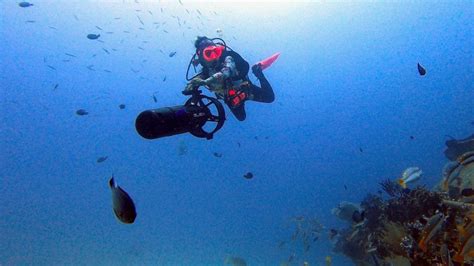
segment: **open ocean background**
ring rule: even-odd
[[[420,183],[432,187],[440,180],[442,168],[447,160],[443,154],[445,134],[461,139],[473,133],[474,119],[473,1],[317,2],[272,2],[120,1],[32,1],[34,6],[21,8],[16,1],[0,0],[0,265],[223,265],[226,256],[241,256],[250,265],[279,265],[295,252],[293,265],[325,265],[324,258],[331,255],[334,265],[352,265],[348,259],[334,253],[325,231],[306,254],[298,244],[278,248],[279,241],[289,240],[293,231],[284,226],[295,216],[315,217],[328,228],[340,228],[346,225],[330,213],[341,200],[359,202],[368,193],[376,193],[382,180],[397,178],[406,167],[419,166],[425,173]],[[149,141],[141,138],[135,131],[134,120],[142,110],[183,104],[187,97],[180,94],[185,85],[186,68],[194,50],[193,42],[196,36],[220,37],[217,28],[222,30],[221,37],[252,64],[276,52],[281,52],[280,59],[264,72],[277,94],[273,104],[247,103],[247,120],[238,122],[226,108],[228,121],[210,142],[186,134]],[[133,225],[120,224],[113,214],[108,180],[112,174],[136,202],[138,217]],[[418,61],[428,70],[426,76],[419,76],[417,69]],[[80,117],[74,112],[84,108],[90,114]],[[98,40],[86,39],[89,33],[101,34]],[[250,181],[242,177],[249,171],[255,175]],[[101,156],[109,156],[104,163],[95,162]],[[222,153],[222,158],[214,157],[213,152]]]

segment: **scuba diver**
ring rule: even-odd
[[[252,72],[260,82],[260,87],[253,84],[248,77],[249,67],[249,63],[242,58],[239,54],[228,47],[222,39],[218,38],[210,39],[204,36],[198,36],[194,44],[197,50],[188,67],[188,73],[191,64],[195,67],[200,64],[202,67],[202,71],[190,79],[188,77],[189,82],[183,92],[184,94],[195,89],[200,86],[205,86],[211,91],[215,93],[218,99],[223,99],[238,120],[242,121],[246,119],[245,101],[249,100],[258,102],[269,103],[274,102],[275,96],[272,88],[262,71],[273,63],[279,55],[278,53],[252,66]]]

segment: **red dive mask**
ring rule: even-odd
[[[210,62],[214,61],[220,58],[222,54],[225,49],[225,46],[219,45],[212,45],[203,49],[202,54],[203,57],[205,61]]]

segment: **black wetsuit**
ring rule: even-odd
[[[249,65],[239,54],[233,51],[225,51],[218,61],[212,66],[207,66],[201,59],[200,61],[203,66],[203,71],[201,75],[201,79],[206,79],[210,90],[215,92],[217,96],[225,101],[234,115],[240,122],[246,119],[245,105],[245,101],[250,100],[258,102],[269,103],[274,102],[275,96],[272,87],[264,75],[259,65],[253,65],[252,70],[253,74],[256,76],[260,83],[260,87],[252,84],[248,77]],[[229,100],[227,90],[232,89],[233,85],[239,86],[239,84],[247,84],[244,86],[240,86],[240,90],[246,93],[246,98],[239,104],[235,107]],[[222,86],[223,87],[220,89],[215,88]],[[211,84],[216,84],[215,87]]]

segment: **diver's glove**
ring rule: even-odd
[[[252,73],[259,79],[260,79],[264,77],[262,69],[260,64],[258,63],[252,66]]]
[[[198,77],[194,78],[193,80],[191,80],[190,84],[191,82],[192,86],[196,86],[197,87],[202,86],[207,84],[206,81],[207,80],[204,80]]]
[[[186,86],[184,90],[181,92],[185,95],[190,95],[194,89],[196,89],[201,86],[206,85],[206,81],[198,77],[197,77],[193,79],[192,79]]]

